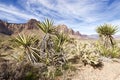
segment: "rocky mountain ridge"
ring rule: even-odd
[[[37,29],[36,23],[40,22],[34,19],[32,19],[30,20],[26,23],[21,23],[19,24],[15,23],[11,23],[5,22],[1,20],[0,21],[0,33],[2,33],[8,35],[16,34],[24,30]]]
[[[65,25],[63,24],[61,24],[57,26],[57,30],[60,32],[64,32],[66,34],[78,36],[82,36],[80,32],[78,31],[75,32],[73,29],[69,28]]]
[[[31,30],[35,29],[38,30],[38,28],[36,24],[41,22],[39,21],[38,21],[35,19],[31,19],[26,23],[18,23],[20,24],[16,23],[10,23],[0,20],[0,33],[4,34],[9,35],[17,34],[23,31],[24,30]],[[58,24],[57,29],[59,32],[61,31],[65,33],[66,34],[72,35],[73,36],[82,37],[81,33],[78,31],[74,31],[73,29],[69,29],[66,25],[62,24],[63,25],[59,25]]]

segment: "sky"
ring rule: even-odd
[[[11,23],[23,23],[27,22],[30,18],[36,19],[39,21],[44,21],[44,19],[48,18],[54,20],[55,25],[62,24],[64,24],[76,31],[80,31],[81,34],[88,34],[88,35],[92,34],[96,34],[95,30],[97,26],[99,26],[105,23],[111,24],[120,28],[120,0],[0,0],[0,19],[7,21]],[[120,29],[119,32],[116,34],[120,34]]]

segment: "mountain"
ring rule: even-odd
[[[73,29],[69,28],[65,25],[63,24],[61,24],[57,26],[57,30],[58,32],[62,32],[66,34],[77,36],[82,36],[80,32],[78,31],[75,32]]]
[[[89,38],[95,39],[99,39],[99,35],[95,34],[88,35]]]
[[[8,35],[16,34],[24,30],[37,29],[36,23],[38,23],[40,22],[34,19],[30,19],[27,23],[22,23],[18,24],[16,23],[11,23],[5,22],[1,20],[0,21],[0,33],[2,33]]]
[[[38,21],[35,19],[29,19],[31,20],[27,20],[29,21],[25,23],[18,23],[20,24],[16,23],[10,23],[0,20],[0,33],[7,35],[11,35],[21,33],[19,32],[25,31],[38,30],[38,27],[35,25],[38,23],[40,23],[40,21]],[[56,29],[57,29],[58,32],[62,32],[61,31],[66,34],[68,34],[73,37],[76,37],[81,38],[82,36],[80,32],[78,31],[74,31],[73,29],[69,29],[66,25],[62,24],[63,25],[57,25]]]
[[[87,35],[88,38],[91,39],[89,38],[94,39],[99,39],[99,35],[97,34],[90,34],[92,35]],[[113,38],[118,39],[120,39],[120,34],[115,35],[117,34],[113,35]]]

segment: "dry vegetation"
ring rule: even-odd
[[[87,41],[83,40],[72,39],[62,32],[60,33],[56,31],[55,27],[53,27],[53,22],[47,19],[45,21],[40,24],[37,24],[40,30],[42,30],[44,34],[43,37],[39,36],[36,34],[30,35],[32,34],[24,34],[22,33],[16,36],[11,38],[5,38],[7,37],[4,38],[9,40],[4,40],[2,36],[1,38],[0,47],[0,53],[1,51],[0,58],[0,80],[50,80],[71,80],[71,79],[75,80],[104,80],[102,79],[108,80],[104,78],[99,79],[95,78],[86,78],[84,77],[90,74],[86,74],[91,72],[87,71],[83,71],[85,74],[84,75],[79,73],[79,75],[78,79],[76,79],[76,73],[78,69],[82,70],[83,67],[88,66],[92,66],[93,70],[97,69],[101,69],[104,65],[103,62],[105,58],[110,59],[116,58],[120,59],[120,49],[119,42],[116,42],[112,36],[113,35],[115,34],[118,29],[115,27],[111,25],[105,24],[99,27],[98,27],[96,31],[98,32],[100,36],[100,40],[96,41],[86,40]],[[85,78],[81,78],[82,77],[83,77]]]

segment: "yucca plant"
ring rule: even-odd
[[[69,36],[63,33],[56,33],[56,36],[53,41],[54,41],[55,46],[54,47],[57,52],[61,51],[59,50],[62,49],[63,45],[67,42],[69,41],[68,37]]]
[[[66,59],[64,51],[62,48],[62,45],[66,42],[67,38],[67,36],[66,35],[62,33],[58,33],[55,29],[55,27],[53,27],[53,21],[51,20],[46,19],[45,21],[40,23],[41,24],[38,24],[39,29],[43,31],[45,34],[42,41],[41,42],[39,47],[40,51],[41,52],[39,52],[42,57],[42,58],[41,62],[45,64],[46,64],[47,69],[46,74],[45,72],[47,78],[49,78],[49,80],[54,80],[56,73],[57,72],[58,72],[62,73],[63,71],[62,72],[63,68],[63,65],[67,64],[66,63]]]
[[[18,46],[24,46],[25,48],[28,47],[34,43],[37,39],[35,36],[32,36],[23,34],[19,34],[17,37],[16,36],[14,40],[15,42]]]
[[[49,34],[47,33],[51,34],[55,32],[55,30],[53,26],[53,21],[48,19],[45,20],[45,21],[37,24],[40,29],[46,34]]]
[[[49,44],[51,39],[51,33],[52,35],[55,31],[54,27],[53,26],[53,21],[48,19],[46,19],[46,20],[42,22],[37,24],[38,28],[41,30],[43,30],[41,31],[45,33],[45,34],[41,42],[41,43],[40,47],[42,48],[42,52],[46,52],[47,48],[48,50],[48,45],[46,44]]]
[[[104,43],[103,42],[104,46],[109,47],[111,44],[112,48],[115,44],[116,43],[112,40],[114,39],[112,35],[113,35],[118,31],[118,27],[116,26],[114,26],[110,24],[103,24],[105,25],[100,25],[96,30],[96,31],[99,35],[101,39],[102,39]]]
[[[22,34],[20,34],[16,37],[15,38],[14,40],[13,40],[20,49],[22,46],[23,49],[21,50],[25,50],[22,52],[24,53],[24,57],[28,59],[25,59],[32,63],[35,63],[37,61],[36,54],[38,57],[37,53],[34,53],[31,47],[32,47],[33,44],[37,41],[37,37],[33,36],[26,35]]]

